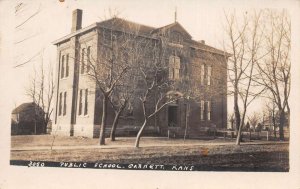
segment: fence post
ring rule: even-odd
[[[269,131],[267,131],[267,141],[269,141]]]
[[[168,140],[170,137],[170,131],[168,129],[167,136],[168,134]]]

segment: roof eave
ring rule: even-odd
[[[76,31],[61,38],[52,42],[53,45],[58,45],[58,44],[66,41],[70,39],[70,38],[75,36],[79,34],[93,29],[97,27],[97,23],[95,23],[86,27]]]

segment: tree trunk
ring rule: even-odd
[[[104,95],[102,109],[102,117],[100,131],[100,135],[99,139],[100,141],[100,145],[105,145],[105,130],[106,126],[107,110],[108,96],[106,95]]]
[[[145,119],[143,124],[137,135],[135,145],[136,148],[140,147],[139,146],[140,138],[143,131],[147,123],[147,119]]]
[[[284,130],[283,129],[285,121],[285,114],[284,110],[279,110],[280,114],[279,130],[279,137],[282,142],[284,139]]]
[[[241,139],[241,128],[243,127],[239,127],[239,129],[237,135],[236,141],[236,145],[240,145]]]
[[[112,126],[110,135],[110,139],[111,141],[115,141],[115,133],[119,120],[120,114],[121,116],[122,109],[119,109],[116,113]]]
[[[246,112],[244,112],[243,115],[241,125],[239,127],[236,140],[236,145],[240,145],[240,143],[242,139],[242,129],[244,125],[245,116]]]
[[[275,117],[273,112],[272,117],[273,128],[274,136],[275,140],[277,140],[276,127],[276,122]]]
[[[238,102],[238,98],[237,89],[235,89],[236,91],[234,93],[234,107],[235,123],[236,135],[238,135],[240,125],[241,119],[239,109]]]

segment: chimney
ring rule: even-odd
[[[82,11],[81,9],[77,9],[73,11],[72,16],[72,25],[71,32],[74,32],[82,28]]]
[[[203,44],[205,44],[205,40],[200,40],[199,42]]]

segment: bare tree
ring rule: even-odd
[[[135,143],[135,147],[139,147],[140,139],[144,130],[147,125],[148,121],[164,108],[166,106],[171,103],[173,103],[182,98],[184,98],[184,94],[180,92],[176,91],[177,87],[179,83],[175,80],[169,79],[169,63],[166,57],[168,54],[166,46],[168,40],[167,36],[159,37],[159,40],[153,41],[148,41],[147,45],[143,49],[144,55],[150,58],[144,58],[139,61],[137,65],[136,70],[138,74],[143,87],[139,88],[141,89],[138,95],[140,100],[143,112],[143,117],[144,121],[137,135]]]
[[[272,102],[267,102],[265,106],[267,117],[268,122],[271,128],[272,125],[273,127],[272,131],[273,130],[274,137],[277,141],[277,131],[276,133],[277,127],[277,123],[278,117],[276,113],[276,105],[274,101],[275,100],[269,100]]]
[[[266,25],[268,26],[264,36],[266,40],[266,47],[268,54],[263,63],[257,65],[259,76],[256,81],[257,83],[266,87],[271,95],[271,99],[273,99],[277,107],[280,119],[279,120],[279,130],[280,140],[284,140],[284,132],[283,128],[286,121],[286,117],[285,112],[287,111],[289,117],[290,111],[288,100],[290,93],[290,76],[291,62],[290,57],[291,41],[291,26],[290,19],[285,9],[279,13],[269,9],[266,13]]]
[[[250,125],[251,126],[255,129],[257,125],[259,122],[260,118],[259,113],[255,112],[254,112],[249,116],[248,117],[248,118]]]
[[[110,135],[110,139],[111,141],[115,141],[115,135],[116,131],[119,121],[121,115],[126,107],[127,105],[129,110],[131,107],[131,102],[133,98],[134,90],[134,85],[131,84],[135,82],[134,79],[134,78],[129,75],[128,76],[126,79],[123,79],[120,85],[118,85],[112,94],[109,99],[111,105],[115,113],[115,115],[111,129]],[[128,79],[131,78],[132,80]]]
[[[114,132],[120,115],[127,103],[130,97],[130,93],[129,88],[126,88],[129,81],[125,78],[130,78],[132,73],[132,66],[140,55],[140,42],[137,40],[139,35],[139,28],[129,25],[121,31],[117,31],[112,27],[121,24],[125,21],[114,16],[106,27],[100,29],[99,33],[101,40],[99,39],[100,45],[94,45],[99,48],[97,55],[97,57],[89,56],[86,51],[87,56],[90,57],[85,63],[81,62],[82,69],[88,70],[88,75],[96,84],[96,89],[101,95],[102,99],[101,125],[100,126],[100,145],[105,145],[105,133],[107,122],[107,118],[108,104],[110,103],[113,107],[116,113],[111,135],[111,138],[114,139]]]
[[[255,75],[254,67],[264,56],[260,51],[262,44],[262,33],[263,29],[260,24],[261,20],[261,12],[257,12],[253,11],[252,15],[245,13],[242,20],[238,20],[235,12],[230,14],[225,14],[226,20],[226,30],[229,41],[227,52],[231,52],[232,56],[229,60],[228,75],[233,87],[234,99],[234,110],[236,125],[237,133],[237,137],[236,144],[240,146],[241,135],[245,120],[248,106],[265,90],[264,88],[260,89],[254,84],[253,79]],[[242,107],[242,114],[240,111],[239,105],[239,101],[241,101]]]
[[[38,72],[34,67],[34,74],[31,78],[29,85],[25,90],[26,90],[26,95],[32,99],[32,100],[37,106],[42,108],[43,112],[43,124],[44,128],[47,128],[47,126],[50,120],[53,109],[52,104],[55,86],[54,85],[53,69],[52,68],[51,63],[49,63],[48,67],[45,66],[43,62],[43,55],[41,55],[41,62]],[[38,113],[36,110],[36,114]],[[35,129],[36,131],[36,127],[35,125]]]
[[[228,121],[229,119],[231,129],[235,129],[234,126],[235,119],[234,118],[234,113],[230,113],[229,115],[228,113]]]

